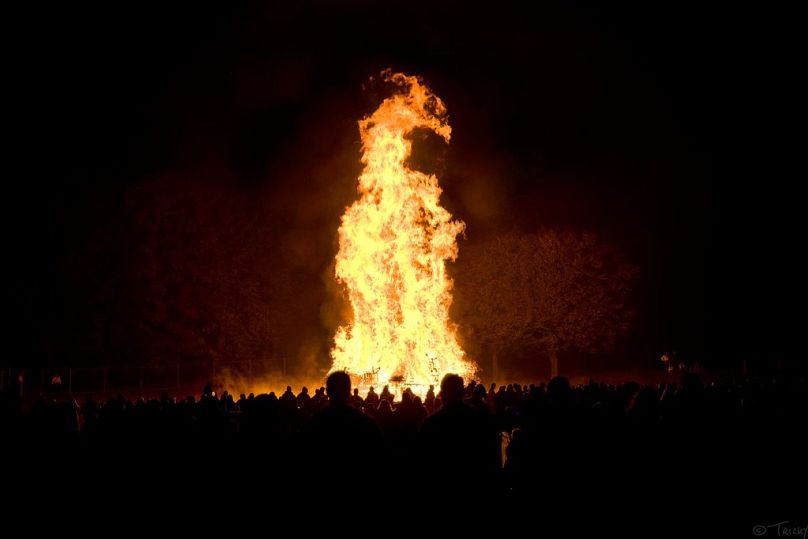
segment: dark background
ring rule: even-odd
[[[244,241],[237,263],[259,293],[265,283],[282,307],[283,332],[266,352],[323,358],[339,315],[327,283],[340,213],[354,198],[359,149],[356,121],[385,97],[365,82],[385,67],[420,75],[448,105],[453,143],[434,158],[449,210],[468,225],[466,242],[502,231],[560,227],[592,231],[620,248],[643,271],[636,296],[641,316],[613,360],[621,367],[644,366],[669,349],[718,369],[742,357],[769,357],[772,343],[762,339],[769,295],[757,286],[773,249],[761,227],[773,187],[756,169],[761,152],[750,152],[747,130],[761,136],[764,79],[779,68],[766,54],[771,28],[763,15],[716,4],[669,2],[551,2],[529,7],[516,3],[347,3],[339,7],[231,3],[217,8],[125,2],[104,6],[40,8],[12,13],[5,39],[7,103],[13,142],[4,187],[4,282],[6,365],[24,366],[152,361],[148,333],[132,331],[146,309],[139,298],[181,293],[155,288],[145,253],[168,252],[166,266],[186,275],[195,264],[227,280],[230,242]],[[188,214],[200,220],[184,242]],[[220,304],[217,295],[199,309]]]

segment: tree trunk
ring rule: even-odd
[[[551,349],[549,352],[550,365],[551,373],[550,375],[551,379],[558,376],[558,360],[557,353],[555,349]]]

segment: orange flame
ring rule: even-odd
[[[415,393],[424,393],[426,385],[438,383],[443,374],[452,372],[468,378],[476,369],[457,342],[456,328],[449,318],[452,282],[446,273],[445,260],[456,260],[458,253],[456,238],[464,229],[465,223],[456,220],[438,203],[441,192],[436,176],[409,169],[406,164],[411,152],[411,142],[407,137],[416,128],[429,128],[449,143],[451,129],[447,122],[445,104],[415,77],[388,71],[382,73],[383,80],[396,84],[402,92],[384,100],[375,112],[359,122],[363,151],[362,162],[365,166],[359,178],[360,199],[346,209],[339,231],[339,251],[336,258],[336,278],[347,287],[354,321],[337,329],[333,351],[333,370],[344,370],[359,378],[362,386],[388,384],[411,387]]]

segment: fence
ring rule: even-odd
[[[138,392],[152,394],[164,391],[173,393],[186,392],[193,394],[199,393],[207,382],[212,382],[214,389],[235,386],[249,392],[257,383],[272,379],[282,381],[287,377],[286,357],[262,361],[190,363],[154,366],[51,367],[39,368],[0,368],[0,390],[19,389],[20,396],[45,395],[49,396]]]

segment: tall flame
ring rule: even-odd
[[[417,77],[387,71],[382,73],[383,79],[396,85],[401,92],[384,100],[373,114],[359,121],[364,168],[358,180],[359,200],[345,210],[339,230],[339,251],[336,257],[336,278],[347,287],[354,321],[337,329],[332,356],[334,370],[344,370],[360,378],[364,385],[382,384],[409,385],[419,394],[426,385],[436,383],[445,374],[451,372],[467,377],[475,370],[457,341],[456,328],[449,318],[452,282],[446,273],[445,262],[458,256],[456,238],[464,229],[465,223],[452,219],[451,214],[438,203],[441,192],[436,176],[410,169],[406,163],[412,148],[408,135],[416,128],[429,128],[449,143],[451,129],[447,122],[445,105]]]

